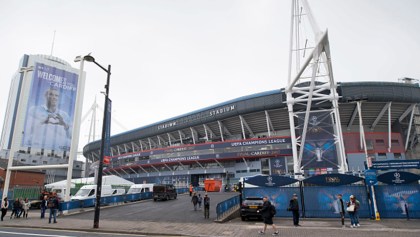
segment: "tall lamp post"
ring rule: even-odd
[[[94,219],[94,223],[93,228],[99,228],[100,204],[101,197],[102,181],[102,174],[105,152],[105,144],[107,129],[111,129],[107,126],[109,122],[110,116],[108,116],[109,96],[109,89],[111,70],[111,65],[108,65],[108,69],[97,63],[94,58],[90,55],[86,55],[81,59],[88,62],[92,62],[95,64],[107,73],[107,81],[105,87],[105,100],[104,111],[102,131],[101,145],[99,161],[98,174],[97,180],[96,201]]]

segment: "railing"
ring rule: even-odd
[[[140,200],[152,199],[153,197],[153,192],[146,192],[144,193],[128,194],[111,196],[103,197],[101,197],[101,205],[115,205],[119,203],[139,201]],[[84,208],[94,207],[96,203],[96,198],[88,198],[90,199],[81,200],[77,200],[66,202],[61,202],[59,206],[59,210],[62,211],[69,211],[73,209],[77,209]],[[186,187],[185,189],[177,189],[177,193],[183,193],[187,192],[187,191]]]
[[[219,220],[223,218],[225,215],[230,213],[230,211],[240,206],[240,199],[239,195],[238,195],[231,198],[217,204],[216,208],[217,220]]]

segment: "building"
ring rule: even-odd
[[[186,186],[190,183],[201,186],[206,178],[214,178],[223,180],[224,184],[231,184],[238,181],[240,177],[261,174],[295,175],[301,172],[294,169],[289,113],[286,102],[285,89],[281,89],[245,96],[122,133],[111,137],[111,157],[109,165],[104,169],[104,173],[117,175],[137,183],[149,182],[158,183],[172,183],[178,186]],[[341,122],[340,126],[343,132],[347,171],[357,173],[365,169],[365,162],[395,159],[404,159],[415,158],[420,128],[418,106],[420,99],[420,87],[409,80],[401,82],[361,82],[337,83],[338,102]],[[325,137],[331,127],[328,123],[335,123],[336,119],[328,114],[321,113],[332,103],[312,103],[313,110],[318,110],[317,115],[311,115],[307,131],[312,134],[312,142],[305,143],[302,167],[305,176],[335,172],[339,172],[338,152],[333,139]],[[100,154],[100,140],[85,145],[83,155],[91,162],[97,161]],[[295,117],[294,124],[301,125],[300,118]],[[304,106],[295,106],[295,110],[305,110]],[[360,105],[360,117],[358,111]]]
[[[28,187],[32,186],[37,187],[42,187],[44,183],[45,175],[45,173],[38,170],[27,170],[23,171],[12,171],[10,183],[10,188],[13,189],[13,188],[18,186],[23,187]],[[0,159],[0,189],[3,189],[3,187],[6,175],[6,172],[8,164],[8,160],[6,159]],[[21,162],[15,161],[14,160],[14,165],[19,165],[20,163]]]
[[[56,57],[43,55],[24,55],[21,60],[17,71],[12,78],[1,137],[0,150],[0,158],[8,160],[10,151],[15,151],[12,157],[23,165],[43,165],[68,164],[72,132],[80,128],[79,124],[74,124],[76,107],[81,106],[81,101],[76,105],[76,95],[84,91],[84,83],[79,78],[79,70],[71,67],[69,63]],[[67,169],[45,169],[47,183],[67,178]],[[82,162],[74,161],[74,177],[81,177],[82,171]]]

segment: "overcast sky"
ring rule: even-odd
[[[113,123],[112,134],[122,132],[243,96],[285,87],[287,82],[291,0],[102,0],[0,0],[0,65],[1,69],[0,106],[0,122],[2,126],[11,78],[18,68],[18,63],[23,54],[51,54],[54,31],[56,31],[53,55],[67,61],[77,68],[79,64],[73,62],[75,56],[91,53],[102,66],[112,65],[110,97],[113,101],[113,115],[125,128]],[[321,29],[328,28],[334,74],[337,82],[362,81],[388,81],[397,82],[400,77],[420,78],[420,1],[414,0],[308,0]],[[100,93],[106,81],[106,73],[92,63],[85,67],[87,78],[83,115],[87,112],[96,97],[102,108],[104,96]],[[89,121],[86,120],[81,136],[81,148],[85,143]]]

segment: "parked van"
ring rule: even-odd
[[[97,185],[84,185],[84,186],[80,188],[78,192],[72,197],[71,196],[71,200],[83,200],[87,199],[94,198],[96,197],[96,193]],[[102,185],[101,196],[102,197],[111,196],[113,192],[111,185]]]
[[[153,188],[153,197],[154,201],[161,200],[168,200],[172,198],[175,199],[177,198],[177,194],[176,189],[172,184],[161,184],[159,185],[154,185]]]
[[[113,189],[112,196],[123,195],[125,194],[125,189],[121,188],[116,188],[118,189]]]
[[[139,193],[152,192],[154,184],[133,184],[128,191],[127,194],[134,194]]]

